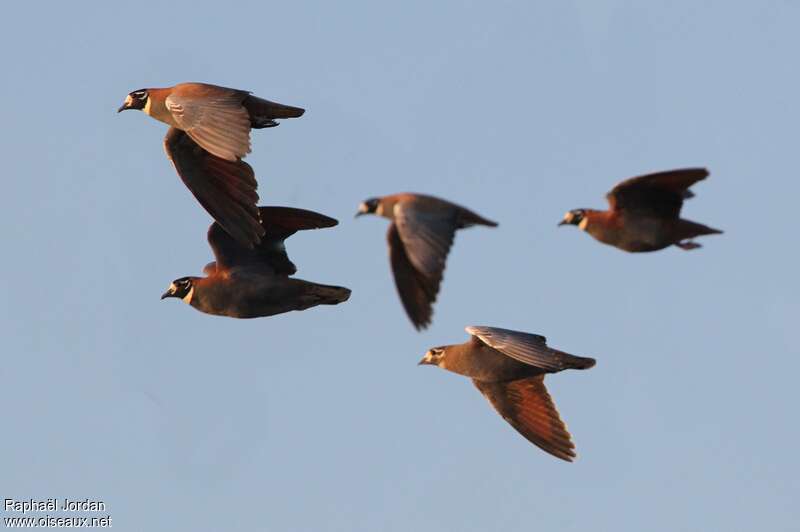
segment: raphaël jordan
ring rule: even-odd
[[[24,500],[18,500],[7,498],[4,501],[4,510],[7,512],[16,512],[24,514],[30,512],[54,511],[58,510],[63,511],[74,511],[78,512],[95,511],[106,511],[106,505],[103,501],[86,499],[80,500],[71,500],[65,497],[61,502],[54,498],[49,498],[45,500],[36,500],[32,499]]]

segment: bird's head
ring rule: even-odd
[[[147,89],[139,89],[128,94],[122,106],[118,109],[118,113],[125,110],[132,109],[143,110],[147,106],[149,95]]]
[[[445,347],[435,347],[428,350],[424,356],[419,362],[418,365],[431,365],[440,366],[444,359],[446,350]]]
[[[356,217],[366,214],[376,214],[380,203],[380,198],[370,198],[361,203],[357,212]]]
[[[580,225],[585,218],[586,214],[586,209],[574,209],[567,212],[562,220],[557,226],[568,225]]]
[[[184,277],[174,280],[165,293],[161,297],[162,300],[169,297],[179,298],[188,304],[190,304],[194,291],[194,281],[198,278],[194,277]]]

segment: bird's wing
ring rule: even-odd
[[[496,410],[508,423],[533,444],[556,457],[570,462],[576,457],[575,448],[570,435],[555,406],[544,384],[544,374],[533,377],[511,381],[493,382],[473,381],[477,388],[489,401]]]
[[[216,156],[229,161],[236,161],[250,152],[250,132],[251,122],[247,111],[242,105],[243,99],[247,96],[246,92],[218,87],[214,87],[195,94],[186,94],[185,91],[176,90],[166,98],[166,105],[178,126],[205,150]]]
[[[281,275],[293,275],[296,271],[296,267],[289,259],[285,249],[284,240],[299,230],[304,230],[336,226],[338,222],[334,219],[312,211],[285,207],[269,207],[258,207],[264,234],[261,242],[252,249],[241,246],[216,222],[209,227],[208,240],[216,259],[218,269],[228,269],[252,266]]]
[[[709,172],[704,168],[686,168],[644,175],[625,180],[616,185],[606,196],[612,210],[619,211],[634,212],[640,214],[672,218],[678,218],[684,199],[692,198],[693,194],[688,190],[690,186],[708,176]]]
[[[408,316],[417,330],[424,329],[430,324],[432,316],[432,305],[435,300],[438,289],[438,284],[434,285],[414,268],[410,261],[396,226],[393,222],[389,227],[387,235],[391,263],[395,284],[402,303]]]
[[[465,330],[488,346],[522,363],[550,372],[557,372],[575,365],[570,363],[583,357],[576,357],[548,347],[544,336],[499,328],[484,326],[468,326]]]
[[[453,242],[457,224],[458,210],[452,206],[445,204],[423,205],[418,202],[410,201],[397,203],[394,210],[394,222],[408,258],[413,267],[426,278],[434,289],[434,296],[438,291],[448,254]]]
[[[172,126],[165,137],[164,144],[167,155],[173,163],[180,177],[198,201],[227,233],[243,246],[251,248],[259,242],[264,230],[259,221],[257,184],[252,167],[244,161],[229,161],[210,154],[193,141],[188,134]]]

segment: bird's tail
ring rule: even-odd
[[[347,301],[351,294],[351,290],[344,287],[316,284],[315,283],[309,292],[316,300],[316,304],[335,305]]]
[[[248,95],[242,103],[249,115],[251,122],[251,127],[257,129],[276,126],[279,124],[274,119],[296,118],[302,116],[306,110],[301,108],[290,106]]]
[[[483,225],[491,227],[497,227],[498,223],[487,219],[468,209],[461,208],[459,212],[459,228],[464,228],[476,225]]]
[[[679,240],[684,240],[693,238],[698,236],[714,234],[722,234],[723,231],[716,229],[697,223],[682,219],[679,219],[677,227],[677,236]]]
[[[563,364],[564,369],[576,369],[583,370],[591,368],[596,365],[596,360],[592,358],[572,355],[558,350],[553,350],[557,355],[561,364]]]

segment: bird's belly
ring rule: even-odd
[[[489,347],[483,347],[478,351],[470,354],[469,357],[474,357],[474,361],[467,365],[470,371],[461,373],[477,380],[488,382],[492,382],[513,380],[543,373],[541,369],[520,362]]]
[[[251,318],[269,316],[289,311],[294,309],[291,302],[281,285],[271,282],[269,278],[261,279],[249,277],[245,278],[232,278],[209,289],[203,294],[203,298],[197,301],[196,308],[206,313],[237,318]]]
[[[151,102],[152,98],[148,98],[147,104],[143,110],[148,116],[174,127],[182,128],[178,127],[176,122],[172,114],[162,102],[154,103]]]
[[[630,252],[642,252],[659,250],[671,244],[670,237],[670,221],[656,218],[634,217],[622,218],[620,225],[613,230],[596,237],[603,242]]]

